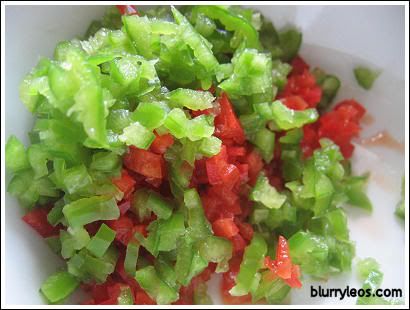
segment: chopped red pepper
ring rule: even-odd
[[[213,273],[215,272],[217,265],[216,263],[212,263],[212,262],[208,264],[207,268],[204,269],[197,277],[201,279],[201,280],[205,282],[209,281]]]
[[[217,198],[213,197],[207,193],[203,193],[202,195],[201,193],[201,199],[205,214],[205,215],[210,222],[212,222],[218,218],[220,217],[221,211],[220,207],[220,203]]]
[[[217,186],[210,186],[207,193],[219,204],[219,212],[225,210],[232,214],[236,215],[241,213],[241,210],[239,202],[239,196],[228,187],[221,185]]]
[[[253,237],[254,231],[251,224],[247,223],[248,222],[243,222],[238,219],[235,219],[235,223],[239,229],[239,231],[241,235],[245,240],[250,241]]]
[[[82,302],[81,301],[81,305],[96,305],[95,301],[93,301],[95,300],[91,298],[86,300]]]
[[[215,136],[219,137],[222,141],[227,142],[226,144],[230,144],[228,141],[233,141],[239,144],[243,144],[245,141],[245,136],[244,131],[238,119],[226,94],[227,93],[222,93],[221,97],[219,98],[219,102],[221,110],[219,114],[215,118]]]
[[[122,243],[122,244],[127,245],[131,238],[133,237],[132,230],[134,226],[133,222],[129,217],[125,216],[120,216],[120,218],[116,220],[106,221],[107,225],[116,232],[116,234],[115,239]]]
[[[238,234],[239,233],[239,229],[235,223],[234,222],[232,218],[222,218],[217,220],[212,223],[212,228],[214,232],[215,235],[222,237],[228,238],[228,239]]]
[[[305,125],[303,128],[303,137],[300,143],[303,154],[305,158],[306,158],[310,157],[313,153],[314,150],[320,147],[318,135],[317,131],[318,125],[317,121],[316,123]]]
[[[118,203],[118,207],[120,211],[120,214],[123,215],[130,209],[131,205],[131,202],[128,198],[127,200],[123,200]]]
[[[366,112],[365,108],[356,101],[352,99],[350,100],[345,100],[336,105],[331,111],[321,116],[316,123],[304,126],[304,136],[301,142],[301,145],[305,158],[311,155],[315,149],[319,147],[319,139],[324,138],[328,138],[330,139],[339,146],[342,153],[345,158],[350,158],[354,149],[354,145],[350,142],[353,138],[358,136],[361,129],[359,123]]]
[[[248,165],[248,173],[250,181],[250,185],[254,185],[258,176],[264,165],[263,162],[262,158],[256,150],[253,150],[246,156],[245,160]]]
[[[139,224],[139,225],[134,226],[132,230],[132,232],[133,236],[136,232],[138,232],[144,236],[145,237],[147,237],[148,233],[147,229],[147,225],[143,224]]]
[[[240,157],[245,156],[246,152],[246,148],[241,146],[228,146],[227,148],[227,152],[229,157]]]
[[[149,178],[156,178],[160,179],[164,177],[165,171],[163,171],[164,163],[162,156],[149,151],[136,148],[131,146],[128,153],[124,157],[124,164],[127,168],[136,172]]]
[[[358,122],[362,119],[366,112],[366,109],[359,103],[355,100],[354,99],[350,99],[348,100],[344,100],[338,103],[334,108],[335,111],[342,111],[347,114],[350,119],[356,122]]]
[[[116,283],[110,275],[105,282],[101,284],[90,284],[90,287],[89,287],[92,298],[94,304],[117,304],[117,299],[120,292],[120,288],[115,287],[120,283]]]
[[[223,182],[223,177],[224,171],[223,171],[227,165],[227,158],[228,160],[226,148],[223,144],[220,151],[217,155],[211,157],[206,160],[206,169],[209,182],[211,185],[222,184]]]
[[[174,139],[172,135],[170,134],[159,135],[155,132],[156,137],[152,143],[150,147],[150,150],[155,153],[158,154],[164,154],[167,149],[168,148],[173,145],[174,141]]]
[[[203,158],[203,159],[198,160],[195,162],[195,166],[193,175],[193,179],[195,179],[196,184],[206,184],[209,182],[208,179],[206,167],[206,163],[207,159]]]
[[[139,15],[139,14],[135,6],[133,5],[116,5],[116,6],[119,11],[121,15]]]
[[[291,275],[292,265],[292,264],[289,252],[289,247],[287,241],[283,236],[279,236],[279,239],[276,252],[276,272],[278,276],[284,279],[289,279]]]
[[[292,265],[292,269],[291,276],[289,279],[285,279],[285,281],[290,287],[294,288],[298,288],[302,287],[302,284],[300,280],[301,273],[300,270],[300,266],[298,265]]]
[[[208,108],[210,109],[200,110],[196,110],[198,111],[191,110],[190,112],[191,116],[195,118],[196,117],[200,116],[201,115],[209,115],[213,114],[214,109],[212,108]]]
[[[233,245],[233,252],[236,253],[242,253],[248,244],[243,237],[239,234],[237,234],[230,238],[231,241]]]
[[[271,270],[273,274],[283,279],[292,287],[301,287],[302,285],[299,279],[300,275],[300,269],[298,265],[292,264],[291,258],[289,252],[289,248],[287,240],[283,236],[279,236],[278,244],[276,251],[276,257],[274,261],[269,257],[265,257],[264,265]]]
[[[136,301],[135,295],[137,291],[141,290],[141,288],[135,279],[127,274],[125,271],[124,267],[125,253],[125,247],[121,250],[115,269],[115,274],[123,281],[130,286],[131,290],[133,291],[134,297],[134,301]]]
[[[23,216],[22,219],[25,222],[41,235],[43,238],[47,238],[47,237],[59,235],[60,229],[63,229],[63,226],[59,224],[54,227],[48,222],[47,217],[50,208],[40,207],[35,207]]]
[[[228,164],[224,169],[224,173],[222,177],[224,186],[231,189],[232,188],[240,181],[241,177],[240,172],[236,165],[232,164]]]
[[[159,188],[162,185],[163,181],[161,178],[146,178],[145,181],[146,182],[151,185],[155,188]]]
[[[297,56],[293,58],[291,62],[292,70],[290,74],[291,75],[295,75],[302,74],[305,70],[309,70],[309,65],[304,61],[305,60],[298,55]]]
[[[284,89],[278,96],[278,98],[285,98],[295,96],[299,96],[306,102],[309,107],[314,108],[320,102],[322,93],[322,89],[316,83],[315,77],[310,73],[308,69],[304,68],[302,72],[296,71],[295,74],[290,75]]]
[[[93,222],[86,225],[83,227],[86,229],[90,236],[94,236],[96,234],[100,227],[103,222],[101,221],[95,221],[97,222]]]
[[[216,89],[214,85],[212,84],[208,90],[206,91],[212,92],[210,93],[215,94]]]
[[[135,294],[135,304],[140,305],[156,305],[156,302],[150,298],[148,294],[144,291],[141,289],[142,290],[138,290]]]
[[[128,274],[125,272],[124,265],[125,255],[125,251],[121,251],[119,256],[115,267],[115,273],[124,281],[125,281],[129,278],[130,278]]]
[[[239,171],[240,175],[240,183],[243,184],[247,183],[249,180],[248,172],[249,170],[249,165],[247,164],[238,164],[236,165]]]
[[[127,199],[132,192],[134,191],[136,182],[128,173],[126,169],[122,169],[121,176],[116,178],[112,179],[113,184],[121,191],[124,193],[124,199]]]
[[[309,107],[308,105],[304,100],[304,99],[299,96],[291,96],[280,99],[282,100],[280,101],[289,108],[295,110],[299,110],[299,111],[307,109]]]

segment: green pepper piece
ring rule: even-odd
[[[133,112],[131,117],[133,120],[138,122],[145,127],[150,130],[155,129],[163,125],[164,121],[166,117],[166,112],[163,107],[156,103],[142,102],[137,106],[137,109]]]
[[[291,289],[289,285],[283,280],[279,277],[272,278],[272,273],[269,271],[264,271],[261,276],[261,281],[258,287],[255,292],[252,296],[252,302],[256,302],[263,298],[265,298],[268,304],[276,304],[282,302],[285,297],[287,296]]]
[[[119,136],[119,140],[123,142],[127,145],[132,145],[145,150],[148,149],[152,142],[154,141],[155,137],[154,133],[149,130],[138,122],[135,122],[124,128],[122,135]]]
[[[65,205],[63,209],[63,213],[68,222],[70,226],[75,227],[82,226],[95,221],[102,220],[110,220],[117,219],[120,215],[120,213],[117,205],[115,199],[108,196],[93,196],[95,197],[84,198],[74,201],[69,204]]]
[[[154,192],[150,192],[148,198],[146,202],[146,207],[151,210],[156,214],[158,218],[164,219],[168,219],[172,214],[172,205],[164,199],[158,194]]]
[[[137,260],[138,260],[139,249],[139,245],[133,243],[133,242],[129,242],[126,249],[126,254],[124,262],[124,269],[127,274],[132,277],[134,277],[135,276]]]
[[[274,155],[275,139],[275,133],[265,128],[263,128],[258,131],[257,132],[251,140],[252,143],[257,146],[260,153],[265,162],[268,163],[272,160]]]
[[[45,238],[47,244],[54,253],[59,255],[61,252],[61,242],[59,236],[53,236]]]
[[[66,271],[61,271],[55,273],[49,277],[47,279],[43,284],[40,289],[41,293],[45,296],[48,302],[53,304],[59,302],[63,300],[71,294],[78,286],[80,282],[76,278]]]
[[[307,109],[303,111],[295,111],[286,107],[280,100],[272,102],[272,110],[273,120],[279,129],[287,130],[295,128],[299,128],[307,124],[315,122],[318,118],[318,112],[314,109]]]
[[[203,138],[199,146],[199,152],[200,152],[207,157],[210,157],[215,155],[219,153],[221,149],[222,141],[216,137],[212,136],[211,137]]]
[[[223,272],[228,270],[229,266],[228,264],[229,260],[232,256],[232,243],[224,238],[214,236],[210,236],[200,242],[199,249],[199,254],[205,259],[210,262],[218,263],[217,272]]]
[[[178,10],[173,7],[171,7],[172,12],[175,20],[180,27],[179,30],[179,34],[184,42],[189,45],[198,61],[208,72],[214,72],[217,68],[219,64],[212,52],[209,42],[196,32],[192,26],[188,21]]]
[[[120,167],[121,163],[119,155],[112,152],[100,152],[93,154],[92,159],[90,166],[90,169],[110,173],[108,172],[117,171]]]
[[[98,257],[102,257],[113,241],[115,237],[115,231],[114,231],[105,224],[102,224],[97,232],[91,239],[87,246],[87,250],[95,256]]]
[[[401,194],[401,199],[397,205],[396,207],[395,214],[400,218],[404,220],[405,216],[405,197],[404,199],[405,191],[405,179],[403,175],[402,179]]]
[[[146,291],[148,295],[156,301],[158,305],[165,304],[170,304],[178,299],[178,292],[173,289],[160,279],[153,266],[149,266],[138,270],[135,275],[136,280],[142,288]]]
[[[296,56],[298,52],[302,42],[302,33],[297,30],[293,28],[279,32],[279,37],[280,47],[282,51],[281,60],[286,61],[288,62]]]
[[[10,172],[16,173],[17,172],[29,168],[30,166],[29,160],[24,146],[14,135],[13,135],[8,138],[5,149],[6,157],[6,168],[10,170]]]
[[[359,66],[354,69],[354,73],[356,80],[361,87],[367,90],[371,89],[373,85],[373,84],[380,74],[380,71],[376,71],[366,67],[360,66]]]
[[[258,178],[256,183],[250,194],[250,200],[262,203],[266,207],[270,209],[278,209],[283,205],[286,200],[286,196],[277,192],[275,188],[269,184],[268,178],[262,173],[261,173]]]
[[[231,97],[236,98],[239,96],[247,96],[261,94],[267,97],[265,99],[259,102],[271,101],[273,97],[272,65],[272,61],[268,54],[260,53],[254,49],[245,49],[237,52],[232,60],[233,66],[233,73],[231,77],[219,84],[219,88],[227,92]]]
[[[250,243],[245,249],[244,256],[242,262],[240,266],[240,270],[237,276],[236,281],[236,285],[229,291],[231,295],[236,296],[242,296],[248,294],[251,290],[253,286],[254,282],[254,277],[258,270],[262,267],[264,258],[266,254],[267,250],[267,246],[265,241],[262,236],[255,233]]]
[[[70,227],[66,230],[68,231],[61,230],[60,235],[61,247],[62,245],[61,254],[64,259],[72,257],[75,253],[75,251],[86,247],[90,240],[90,237],[87,231],[82,227],[78,227],[74,228]]]
[[[215,99],[210,92],[204,91],[199,91],[188,89],[178,88],[167,95],[169,101],[170,107],[176,107],[181,108],[185,107],[191,110],[204,110],[212,107],[212,103]]]
[[[246,47],[260,49],[260,45],[258,32],[256,30],[249,21],[240,15],[236,14],[225,7],[219,6],[196,6],[194,10],[205,15],[212,19],[216,19],[223,24],[226,30],[231,31],[235,31],[236,35],[244,38]]]

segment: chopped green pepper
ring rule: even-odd
[[[135,276],[137,260],[138,258],[139,249],[139,245],[133,243],[133,242],[129,242],[127,246],[125,259],[124,262],[124,269],[127,274],[132,277],[134,277]]]
[[[70,226],[74,227],[78,227],[98,220],[110,220],[119,218],[120,213],[114,198],[107,196],[95,196],[92,197],[80,199],[64,206],[63,213],[68,222]]]
[[[102,224],[97,232],[91,239],[87,246],[87,250],[95,256],[98,257],[102,257],[113,241],[115,237],[115,231],[109,228],[106,224]]]
[[[372,87],[374,82],[380,74],[380,72],[378,71],[373,70],[369,68],[361,66],[359,66],[354,69],[354,73],[356,80],[360,86],[367,90],[368,90]]]
[[[137,271],[135,275],[135,278],[139,284],[148,294],[152,298],[160,305],[163,304],[170,304],[178,299],[178,292],[173,289],[160,279],[153,266],[149,266],[144,268]]]
[[[66,271],[62,271],[55,273],[48,278],[43,284],[40,289],[42,293],[47,299],[49,303],[57,303],[63,300],[67,297],[76,289],[79,284],[79,282],[76,278]]]
[[[6,166],[11,172],[15,173],[21,170],[28,169],[30,165],[29,161],[24,145],[13,135],[8,138],[5,149],[6,155]]]
[[[255,234],[250,244],[245,249],[244,256],[242,262],[240,266],[240,270],[237,276],[236,281],[236,285],[229,291],[231,295],[236,296],[242,296],[248,294],[254,286],[255,278],[254,277],[257,272],[262,266],[265,255],[267,251],[267,246],[265,241],[261,235]]]
[[[277,192],[275,188],[269,184],[268,178],[262,173],[261,173],[258,178],[256,183],[250,194],[250,199],[254,201],[262,203],[266,207],[270,209],[277,209],[281,207],[286,200],[286,196]]]

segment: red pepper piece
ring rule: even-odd
[[[149,178],[156,178],[160,179],[164,177],[166,171],[163,171],[164,163],[162,156],[149,151],[136,148],[131,146],[128,153],[124,157],[124,164],[127,168],[136,172]]]
[[[63,229],[63,226],[59,224],[55,227],[50,224],[47,219],[48,211],[49,213],[50,208],[40,207],[35,207],[27,213],[21,219],[30,226],[36,231],[44,238],[59,235],[60,229]]]

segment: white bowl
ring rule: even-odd
[[[341,77],[342,85],[337,99],[354,97],[364,104],[375,121],[370,125],[364,125],[362,136],[366,137],[385,129],[400,142],[405,142],[404,68],[405,46],[404,6],[261,6],[257,7],[279,27],[288,24],[296,24],[303,32],[303,44],[300,54],[313,66],[318,66]],[[5,110],[6,116],[5,137],[14,134],[27,144],[27,134],[33,123],[32,118],[18,98],[18,86],[23,77],[36,63],[40,56],[51,56],[57,42],[83,34],[91,20],[102,15],[104,6],[15,6],[7,5],[5,14],[6,84]],[[354,168],[357,173],[369,170],[373,173],[367,189],[374,207],[373,214],[369,215],[357,209],[347,207],[351,237],[357,244],[357,257],[374,257],[380,262],[384,275],[383,288],[404,288],[405,277],[404,226],[393,214],[396,204],[400,198],[400,184],[405,165],[404,154],[392,149],[380,147],[366,147],[358,145],[353,160]],[[6,195],[5,204],[2,209],[2,215],[5,220],[5,295],[7,304],[35,305],[44,304],[38,292],[40,285],[62,262],[33,231],[20,220],[23,212],[13,197]],[[361,283],[355,278],[354,271],[330,278],[326,283],[313,282],[307,279],[302,289],[292,291],[292,304],[355,304],[355,298],[348,298],[341,301],[337,298],[310,298],[310,285],[332,288],[343,288],[347,286],[361,288]],[[370,92],[357,87],[352,70],[358,63],[381,69],[382,73]],[[217,280],[213,279],[209,287],[215,302],[219,303]]]

